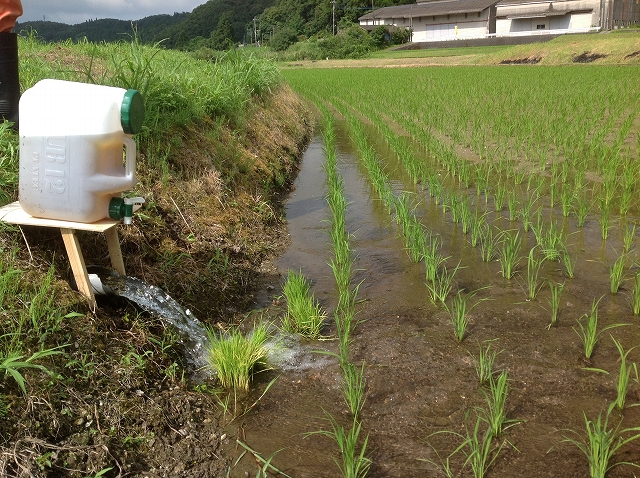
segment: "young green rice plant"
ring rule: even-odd
[[[509,220],[512,221],[516,220],[518,211],[518,207],[519,203],[515,190],[509,190],[507,194],[507,205],[509,213]]]
[[[463,290],[459,290],[452,299],[449,305],[444,304],[450,316],[450,320],[453,327],[455,337],[460,342],[462,342],[465,336],[469,322],[468,312],[480,302],[469,305],[469,301],[475,297],[476,291],[465,294],[464,295]]]
[[[477,247],[481,240],[483,236],[483,230],[487,225],[486,220],[487,212],[480,214],[477,209],[474,217],[473,217],[471,222],[470,229],[471,243],[472,247]]]
[[[495,235],[492,228],[488,225],[482,229],[481,246],[481,257],[484,262],[491,262],[495,257],[497,252],[501,237],[499,233]]]
[[[509,230],[499,233],[502,237],[500,250],[498,256],[501,268],[501,272],[504,278],[510,280],[513,276],[521,259],[520,254],[521,242],[520,231],[507,231]]]
[[[533,208],[539,197],[537,191],[533,191],[533,193],[527,194],[526,198],[520,205],[519,215],[523,223],[524,232],[528,232],[530,226],[532,226],[532,218],[535,213]]]
[[[287,305],[287,312],[283,319],[283,326],[284,330],[290,333],[297,333],[305,337],[312,338],[317,338],[321,336],[321,332],[326,316],[323,310],[310,291],[310,284],[305,278],[301,272],[297,272],[289,270],[283,289],[283,293],[286,299]]]
[[[610,208],[608,204],[601,203],[600,211],[600,215],[598,221],[600,225],[601,235],[602,239],[606,240],[608,237],[609,230],[611,226]]]
[[[596,421],[589,420],[584,412],[583,414],[586,431],[583,435],[573,430],[565,430],[571,433],[571,436],[564,435],[563,442],[569,443],[577,447],[585,456],[589,465],[590,478],[604,478],[611,469],[617,466],[627,465],[640,468],[637,463],[621,461],[611,462],[615,454],[624,446],[640,438],[640,427],[633,427],[621,429],[621,421],[610,427],[609,421],[616,403],[612,403],[604,415],[600,412]]]
[[[534,300],[541,286],[538,281],[540,270],[544,262],[544,258],[536,258],[535,251],[536,246],[530,249],[527,261],[527,294],[529,300]]]
[[[617,294],[618,291],[624,280],[624,274],[627,261],[627,255],[623,252],[616,260],[613,265],[609,266],[610,286],[610,290],[612,294]]]
[[[220,335],[217,330],[208,329],[208,352],[207,359],[211,368],[216,371],[218,379],[223,387],[231,390],[247,392],[249,390],[250,380],[254,372],[259,366],[266,366],[267,349],[266,343],[270,336],[269,331],[269,323],[261,322],[245,337],[240,330],[234,328],[227,333]]]
[[[564,263],[566,275],[570,278],[574,278],[574,269],[575,263],[568,251],[568,247],[563,242],[562,246],[562,251],[561,258],[563,265]]]
[[[506,185],[499,182],[494,193],[494,208],[496,212],[500,212],[504,208],[507,191]]]
[[[573,327],[574,330],[581,339],[584,347],[584,354],[586,359],[590,359],[594,349],[601,336],[606,331],[618,327],[626,325],[627,324],[611,324],[598,331],[598,305],[602,297],[597,300],[593,299],[590,313],[584,314],[579,320],[577,318],[578,328]]]
[[[631,294],[631,300],[630,300],[634,316],[640,316],[640,271],[634,274],[634,279],[633,286]]]
[[[562,252],[564,243],[562,230],[558,226],[557,222],[553,221],[549,223],[548,228],[542,220],[539,220],[536,226],[533,227],[533,231],[538,245],[546,260],[553,261],[560,259]]]
[[[617,395],[614,403],[616,408],[620,411],[624,410],[630,382],[631,378],[635,373],[635,381],[639,380],[636,362],[628,363],[627,359],[628,355],[635,347],[631,348],[625,352],[621,344],[612,335],[611,337],[619,352],[620,356],[620,367],[618,377],[616,383],[616,391]],[[599,372],[609,375],[609,372],[605,370],[596,368],[587,368],[587,370]]]
[[[519,421],[507,418],[506,401],[508,395],[509,389],[508,375],[507,371],[502,371],[497,377],[489,376],[489,387],[488,391],[481,389],[485,396],[487,408],[479,411],[479,414],[487,424],[491,433],[494,438],[500,438],[504,430],[517,423]]]
[[[560,196],[560,200],[562,211],[564,217],[568,217],[573,208],[574,196],[574,192],[573,188],[569,185],[565,184],[563,188]]]
[[[484,385],[493,377],[494,371],[493,369],[496,357],[502,352],[500,351],[491,350],[491,345],[494,340],[486,341],[479,345],[479,350],[478,357],[471,356],[473,361],[480,385]],[[484,343],[486,346],[482,347]]]
[[[460,206],[460,216],[462,227],[462,231],[465,235],[469,233],[473,222],[475,218],[472,213],[467,197],[466,196],[461,199]]]
[[[365,395],[366,381],[364,375],[365,364],[363,362],[361,367],[358,367],[352,363],[343,361],[342,365],[343,377],[344,382],[342,388],[345,401],[352,415],[357,419],[361,410],[364,405],[366,397]]]
[[[439,236],[429,232],[426,241],[423,258],[425,265],[425,273],[427,282],[435,282],[440,266],[449,258],[443,256],[439,251],[442,241]]]
[[[371,460],[365,456],[368,443],[368,436],[364,438],[360,446],[359,441],[361,430],[361,423],[354,418],[350,429],[346,431],[344,426],[340,425],[333,416],[325,412],[328,420],[331,426],[331,430],[322,430],[308,433],[304,436],[321,435],[334,439],[340,449],[342,460],[342,464],[335,460],[336,464],[340,468],[342,478],[364,478],[367,474],[371,465]]]
[[[494,435],[490,428],[487,428],[483,434],[481,425],[484,420],[479,416],[477,416],[475,425],[473,430],[470,434],[468,427],[466,430],[466,436],[463,445],[462,451],[466,457],[465,465],[469,464],[472,470],[474,478],[484,478],[490,468],[494,463],[503,447],[505,442],[503,442],[499,445],[494,445]]]
[[[591,208],[591,204],[587,197],[587,193],[586,189],[582,188],[581,190],[574,193],[575,201],[574,209],[577,219],[578,227],[582,228],[588,215]]]
[[[551,321],[549,325],[549,328],[556,325],[558,317],[560,302],[560,296],[564,288],[565,283],[554,283],[549,280],[548,282],[551,294],[548,303],[551,309]]]
[[[457,266],[450,271],[444,265],[439,274],[433,282],[427,282],[426,284],[430,294],[430,297],[433,303],[440,303],[444,304],[453,287],[453,279],[460,266],[460,261]]]
[[[635,222],[634,223],[625,227],[623,235],[624,253],[627,254],[631,251],[631,247],[636,233],[636,228],[637,226]]]

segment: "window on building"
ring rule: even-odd
[[[546,28],[545,24],[537,24],[536,27],[537,30],[542,30]]]

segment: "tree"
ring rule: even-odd
[[[217,28],[211,34],[211,47],[215,50],[226,50],[232,48],[234,44],[234,29],[232,13],[227,12],[220,17]]]

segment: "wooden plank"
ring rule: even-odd
[[[92,223],[83,223],[32,217],[24,211],[18,201],[1,207],[0,210],[0,220],[8,223],[24,225],[61,228],[99,232],[104,232],[121,222],[119,220],[105,219]]]
[[[63,239],[77,286],[79,291],[89,299],[90,306],[94,308],[96,304],[95,297],[89,279],[84,259],[81,250],[80,245],[74,230],[69,228],[60,228]]]
[[[117,272],[122,276],[126,276],[124,263],[120,245],[118,232],[116,228],[109,228],[104,232],[106,237],[109,253],[110,258],[113,269]]]

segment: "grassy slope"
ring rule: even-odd
[[[640,64],[640,36],[640,29],[598,34],[581,34],[561,36],[548,42],[525,45],[414,50],[387,50],[375,53],[369,59],[355,60],[333,60],[312,62],[308,61],[290,62],[283,64],[283,68],[301,67],[324,68],[349,67],[377,67],[483,65],[496,65],[503,61],[530,58],[541,58],[538,64],[548,65],[571,64],[574,57],[585,52],[608,55],[595,61],[595,64]]]

